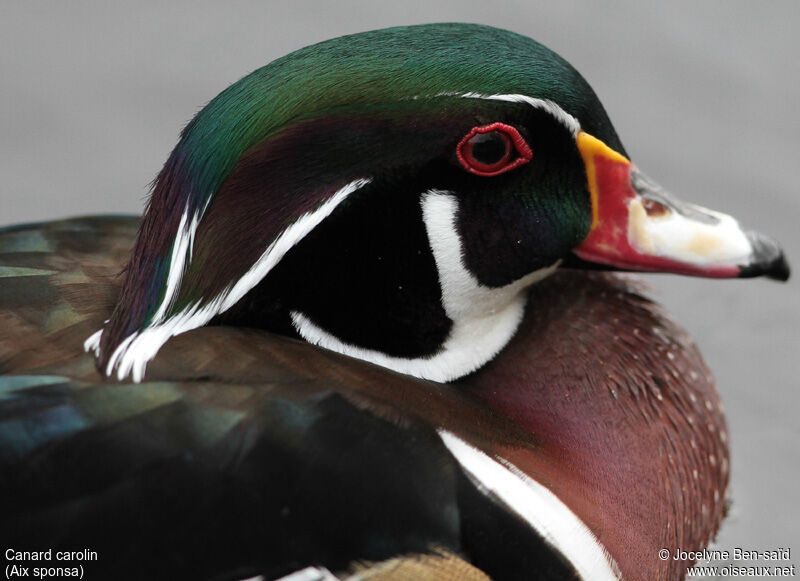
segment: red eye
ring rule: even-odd
[[[497,122],[484,126],[474,127],[458,144],[456,153],[460,163],[467,171],[480,176],[496,176],[529,162],[532,158],[532,151],[518,131],[514,127]]]

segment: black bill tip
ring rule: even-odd
[[[751,261],[748,265],[741,266],[739,277],[744,278],[763,276],[780,281],[787,281],[790,276],[790,268],[782,250],[776,241],[758,232],[749,231],[746,235],[753,249]]]

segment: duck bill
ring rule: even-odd
[[[784,281],[789,278],[789,268],[781,249],[775,241],[757,232],[744,231],[733,217],[676,199],[649,179],[624,156],[608,147],[603,142],[584,132],[580,132],[577,139],[578,148],[585,163],[592,205],[592,220],[588,237],[572,252],[583,262],[610,269],[663,272],[718,278],[765,276]]]

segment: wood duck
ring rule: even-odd
[[[711,540],[725,514],[729,462],[725,421],[712,378],[691,338],[629,279],[606,270],[661,271],[718,278],[765,276],[786,281],[790,270],[776,242],[744,229],[730,216],[678,201],[632,164],[595,93],[565,60],[529,38],[487,26],[435,24],[382,30],[338,38],[299,50],[245,76],[211,101],[187,126],[156,180],[144,217],[94,217],[4,228],[0,233],[0,545],[18,550],[92,550],[82,564],[88,579],[526,579],[683,579],[687,561],[659,558],[659,549],[700,550]]]

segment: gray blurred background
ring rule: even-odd
[[[478,0],[379,2],[163,2],[7,2],[0,8],[0,179],[0,224],[109,212],[140,212],[150,183],[174,144],[180,129],[206,101],[244,74],[296,48],[335,36],[394,25],[440,21],[480,22],[514,30],[537,39],[563,55],[589,80],[605,105],[631,157],[645,172],[682,198],[733,214],[746,224],[778,238],[797,268],[800,264],[799,138],[800,134],[800,2],[616,2],[601,6],[599,2],[491,2]],[[649,275],[654,295],[693,333],[717,379],[728,414],[733,453],[733,509],[718,540],[719,548],[771,549],[791,546],[793,563],[800,564],[800,534],[797,483],[800,473],[800,392],[800,277],[785,285],[764,281],[714,281]]]

